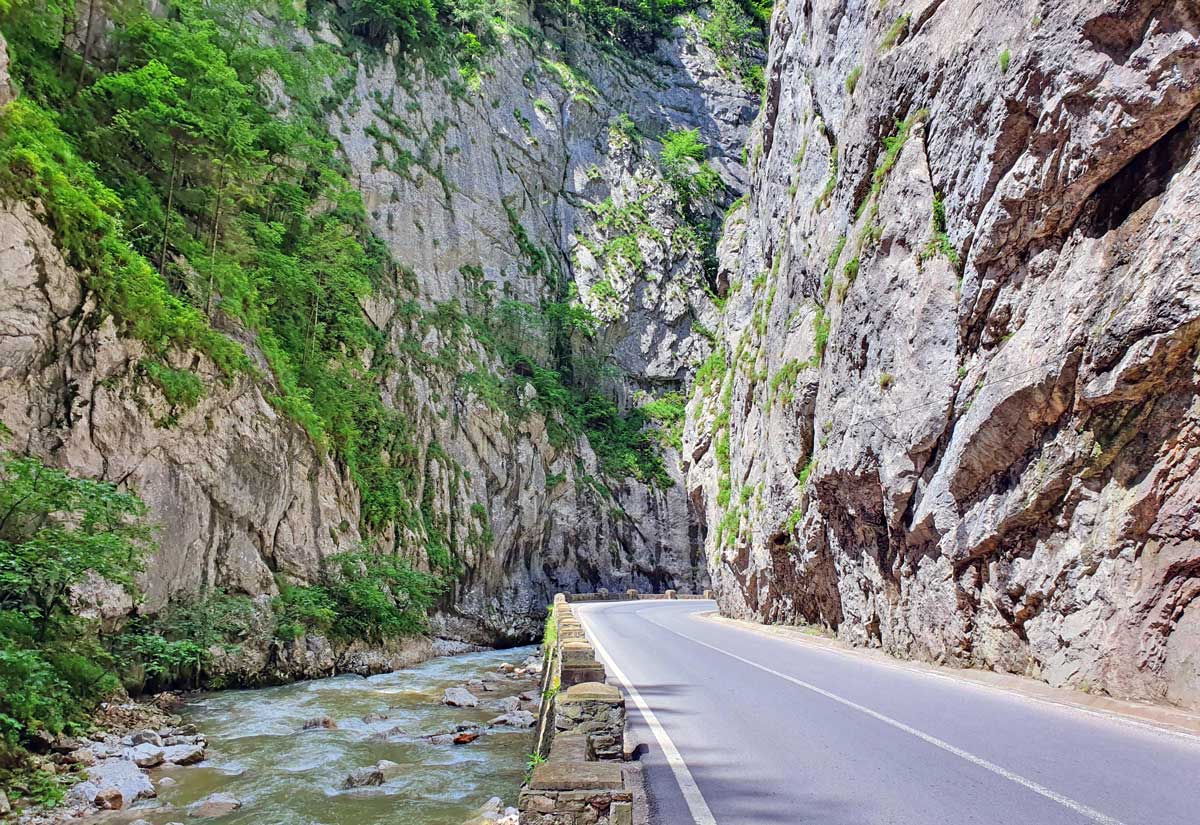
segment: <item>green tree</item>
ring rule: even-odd
[[[42,641],[72,622],[69,598],[71,589],[93,575],[132,589],[134,573],[140,569],[143,557],[153,547],[151,532],[144,520],[146,507],[136,496],[119,491],[111,483],[75,478],[31,458],[7,455],[0,459],[0,610],[20,612],[37,623],[37,640]]]

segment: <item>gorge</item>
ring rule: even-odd
[[[5,449],[0,534],[0,685],[17,685],[40,667],[74,704],[92,702],[28,623],[40,560],[99,496],[122,525],[146,525],[120,548],[142,563],[72,568],[69,609],[41,601],[35,619],[61,614],[63,640],[132,689],[273,684],[346,672],[385,673],[444,651],[535,642],[555,592],[713,590],[724,616],[802,626],[905,659],[1025,675],[1056,686],[1200,710],[1200,11],[1192,0],[811,0],[619,3],[368,0],[263,7],[234,0],[143,3],[0,0],[0,423]],[[53,715],[11,703],[3,758],[18,761]],[[87,522],[85,532],[102,554],[106,530]]]

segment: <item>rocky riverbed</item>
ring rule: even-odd
[[[39,821],[158,825],[208,818],[225,823],[277,823],[281,825],[403,823],[415,825],[461,825],[465,822],[506,822],[516,812],[505,809],[523,774],[537,705],[540,665],[533,647],[441,657],[410,669],[366,678],[350,675],[253,690],[236,690],[194,695],[176,710],[178,716],[123,736],[110,734],[83,741],[64,758],[86,761],[88,779],[74,786],[69,797],[75,804]]]

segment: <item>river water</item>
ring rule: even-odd
[[[496,700],[538,687],[532,678],[504,680],[494,692],[479,693],[479,708],[453,708],[441,704],[442,690],[476,679],[507,661],[519,666],[536,648],[530,647],[438,658],[409,669],[368,678],[344,676],[263,689],[226,691],[200,695],[180,710],[185,722],[195,723],[208,738],[207,760],[199,765],[154,772],[155,782],[168,775],[178,784],[160,787],[158,800],[129,812],[157,824],[186,820],[186,806],[212,792],[229,792],[244,803],[241,809],[211,823],[271,825],[463,825],[489,797],[498,796],[513,805],[533,739],[531,729],[493,728],[469,745],[435,744],[421,737],[453,730],[458,723],[482,723],[499,715]],[[403,774],[379,787],[344,790],[339,788],[350,771],[386,759],[403,765]],[[327,715],[337,723],[337,729],[301,730],[306,720]]]

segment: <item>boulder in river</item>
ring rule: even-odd
[[[383,772],[378,765],[363,767],[354,769],[346,778],[341,787],[345,789],[382,785],[385,780]]]
[[[476,707],[479,701],[475,695],[471,693],[463,687],[452,687],[444,691],[442,700],[444,704],[455,707]]]
[[[381,760],[376,763],[375,767],[382,775],[385,782],[390,781],[404,774],[405,770],[403,766],[390,760]]]
[[[166,747],[164,751],[164,757],[167,762],[179,765],[189,765],[201,761],[205,758],[205,749],[203,745],[197,744],[180,744]]]
[[[305,720],[302,727],[303,730],[324,729],[337,729],[337,724],[330,716],[319,716]]]
[[[480,734],[475,731],[466,731],[456,734],[452,740],[454,745],[460,745],[469,744],[479,738]]]
[[[191,804],[188,809],[188,816],[194,818],[208,818],[226,815],[242,807],[242,802],[231,794],[223,792],[218,792],[203,798]]]
[[[520,698],[513,696],[496,700],[490,703],[491,707],[505,713],[515,711],[520,708]]]
[[[531,727],[535,724],[536,718],[531,712],[523,710],[515,710],[489,720],[489,725],[508,726],[519,728],[527,728]]]

